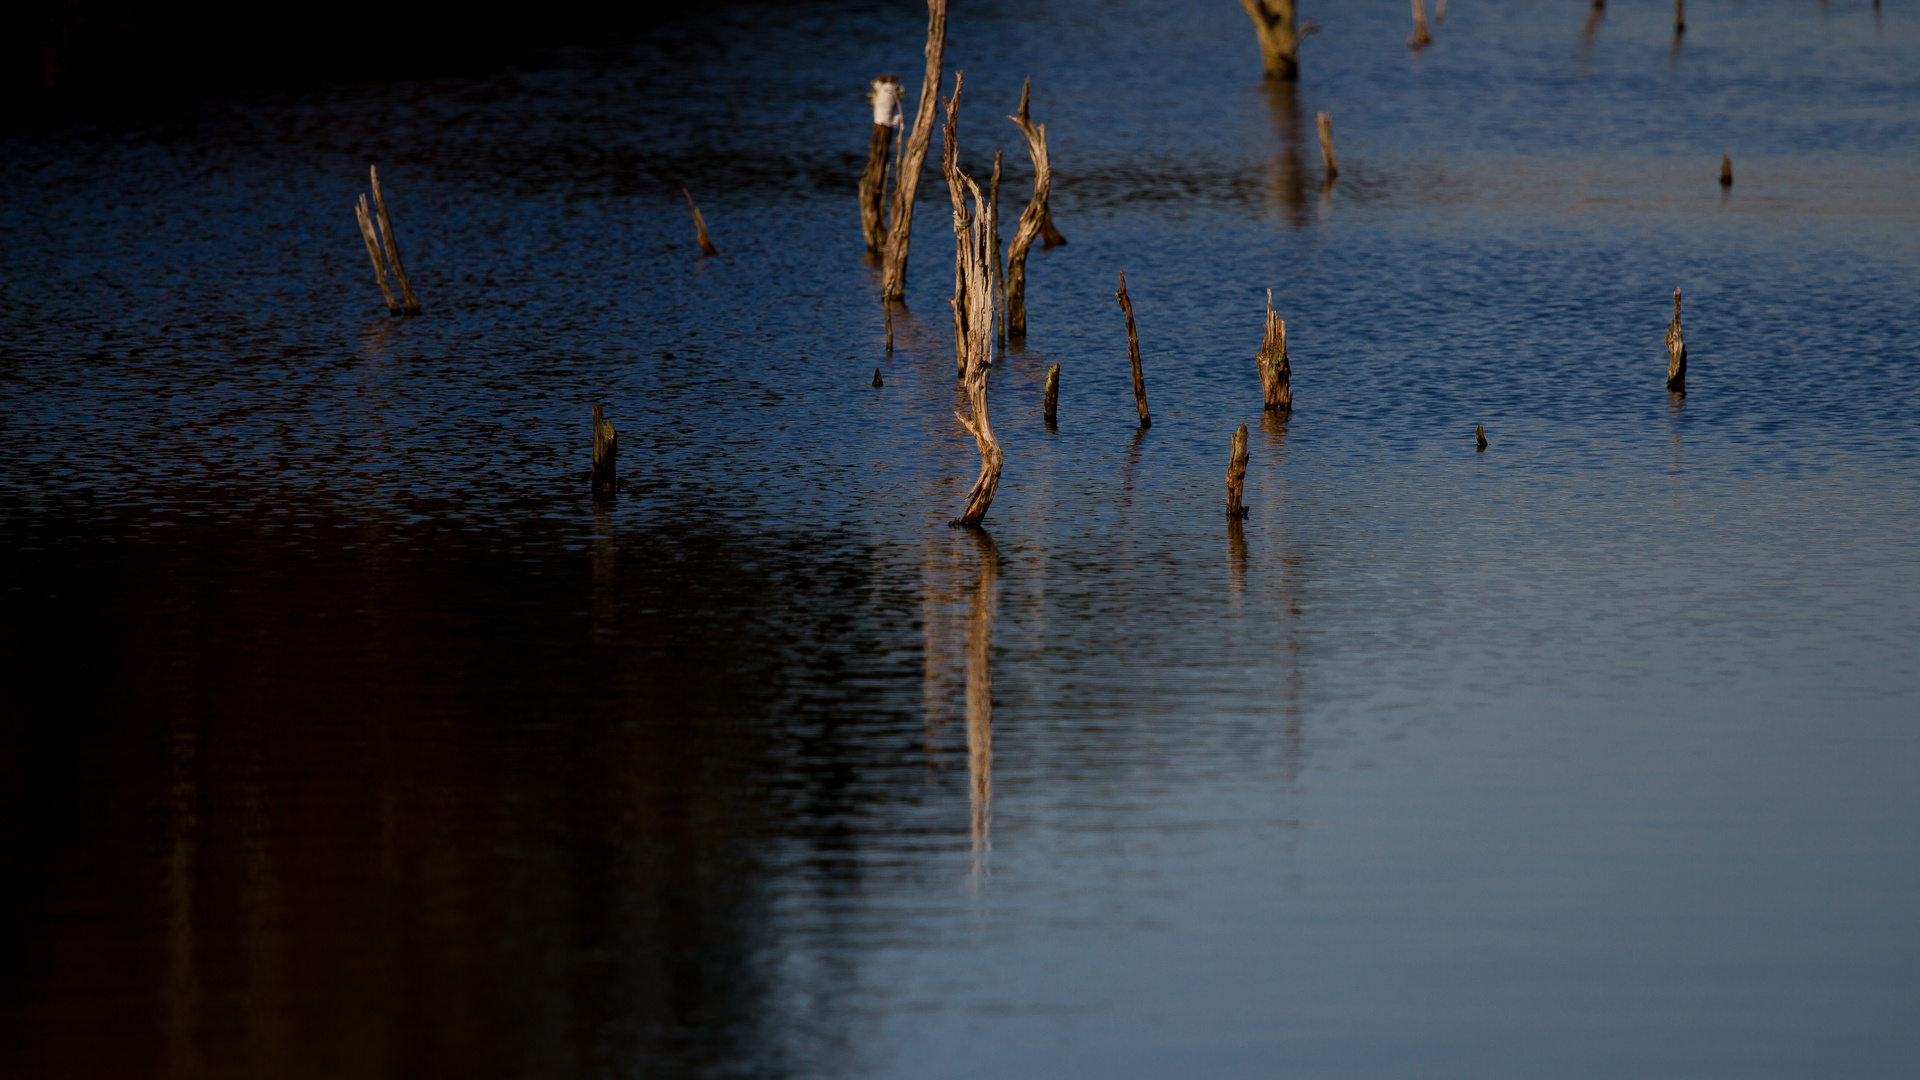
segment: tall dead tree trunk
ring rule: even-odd
[[[899,124],[899,100],[902,89],[896,77],[890,74],[874,79],[869,97],[873,106],[873,124],[870,135],[869,157],[859,185],[859,198],[863,233],[868,253],[879,254],[886,244],[885,202],[888,159],[894,130]]]
[[[1266,78],[1289,82],[1298,80],[1297,47],[1302,34],[1296,30],[1295,0],[1240,0],[1241,5],[1254,23],[1264,61]]]
[[[958,330],[964,383],[973,417],[955,416],[975,439],[981,458],[981,471],[968,496],[965,512],[951,524],[978,528],[991,506],[1002,471],[1002,452],[991,426],[987,386],[993,350],[994,300],[992,285],[992,248],[997,225],[995,206],[983,196],[976,183],[959,170],[957,158],[957,111],[962,79],[957,73],[954,94],[948,101],[944,131],[944,170],[952,202],[960,293],[953,302]]]
[[[1257,356],[1257,365],[1263,389],[1265,411],[1279,413],[1282,420],[1290,413],[1292,396],[1290,381],[1290,364],[1286,347],[1286,326],[1273,309],[1270,290],[1268,290],[1265,328],[1262,345]]]
[[[1025,280],[1026,259],[1035,240],[1041,236],[1049,220],[1050,166],[1044,125],[1035,125],[1029,116],[1030,78],[1024,84],[1018,114],[1010,117],[1025,138],[1035,170],[1033,196],[1019,219],[1015,235],[1008,249],[1005,292],[1007,332],[1010,340],[1021,341],[1026,337]]]
[[[883,300],[904,300],[904,278],[907,262],[913,204],[936,113],[944,50],[947,8],[945,0],[928,0],[929,18],[928,40],[925,48],[926,68],[914,125],[904,142],[905,147],[894,189],[890,210],[890,226],[884,261],[882,290]]]

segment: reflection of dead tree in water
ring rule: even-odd
[[[928,0],[929,18],[928,40],[925,48],[926,68],[913,129],[907,137],[890,205],[889,230],[883,268],[882,296],[884,300],[904,300],[904,277],[906,269],[913,203],[935,119],[945,40],[946,18],[946,0]]]
[[[1005,301],[1008,335],[1011,340],[1020,341],[1026,337],[1025,270],[1027,257],[1033,243],[1050,227],[1049,204],[1051,176],[1045,126],[1032,123],[1029,112],[1030,78],[1024,83],[1018,114],[1009,117],[1020,130],[1026,142],[1034,168],[1034,186],[1031,200],[1019,219],[1014,237],[1008,249],[1005,291]]]
[[[991,369],[995,305],[992,287],[992,250],[997,224],[994,205],[982,195],[976,183],[959,170],[957,160],[957,111],[962,79],[957,75],[953,96],[948,100],[944,136],[944,169],[952,201],[956,246],[956,297],[952,300],[964,383],[973,417],[954,415],[974,438],[981,456],[981,473],[970,491],[965,512],[951,524],[978,528],[992,504],[1002,469],[1002,452],[992,429],[988,406],[987,382]]]
[[[1303,131],[1295,84],[1290,83],[1269,83],[1267,97],[1281,145],[1273,160],[1270,172],[1269,197],[1290,224],[1304,228],[1310,221],[1307,167],[1302,153]]]
[[[984,872],[991,849],[992,743],[993,683],[990,662],[992,626],[996,607],[999,554],[991,536],[983,531],[974,534],[980,555],[980,565],[968,614],[966,704],[972,847],[976,877]]]
[[[1300,39],[1316,31],[1317,27],[1310,22],[1296,30],[1296,5],[1294,0],[1240,0],[1241,5],[1255,25],[1267,78],[1274,81],[1292,82],[1298,79],[1298,59],[1297,50]]]

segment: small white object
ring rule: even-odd
[[[873,90],[870,96],[873,103],[873,123],[878,125],[899,127],[902,123],[899,104],[902,88],[898,82],[878,80],[872,82]]]

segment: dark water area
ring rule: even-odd
[[[954,379],[950,213],[931,155],[893,354],[852,196],[869,128],[866,80],[891,70],[917,92],[926,13],[912,4],[732,6],[490,76],[231,92],[143,119],[60,123],[4,138],[0,178],[0,1073],[27,1076],[1904,1076],[1920,1063],[1920,147],[1920,20],[1903,4],[1693,2],[1681,40],[1662,2],[1453,4],[1418,55],[1400,2],[1313,8],[1298,87],[1264,84],[1248,18],[1229,1],[957,5],[946,66],[962,70],[961,163],[978,176],[1005,150],[1009,223],[1031,179],[1011,113],[1027,75],[1055,166],[1054,219],[1071,242],[1031,257],[1029,339],[996,362],[990,393],[1007,467],[985,531],[950,530],[979,465]],[[425,315],[388,318],[349,210],[376,161]],[[1268,289],[1287,324],[1297,403],[1287,422],[1263,418],[1254,361]],[[596,507],[586,483],[593,404],[621,427],[621,493]],[[1124,269],[1138,320],[1154,426],[1137,429],[1115,284]],[[1251,431],[1246,521],[1222,515],[1229,436]],[[1663,388],[1673,288],[1684,289],[1689,393]],[[1322,188],[1316,112],[1331,112],[1343,172]],[[680,187],[700,201],[720,254],[700,258]],[[1059,424],[1040,417],[1042,377],[1062,365]]]

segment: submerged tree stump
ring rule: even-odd
[[[1674,314],[1665,338],[1669,359],[1667,386],[1669,391],[1685,394],[1686,387],[1687,353],[1683,338],[1681,315],[1681,290],[1676,288],[1673,295],[1674,303]]]
[[[712,256],[717,254],[717,250],[712,242],[701,211],[695,205],[687,188],[683,187],[683,194],[686,198],[696,227],[698,244],[704,256]]]
[[[1476,445],[1476,451],[1484,451],[1489,444],[1485,434],[1483,425],[1476,425],[1475,433]]]
[[[1326,112],[1318,112],[1317,119],[1319,141],[1322,154],[1325,180],[1330,182],[1338,176],[1339,168],[1333,145],[1330,114]]]
[[[1139,418],[1139,428],[1144,429],[1151,427],[1151,422],[1132,306],[1127,291],[1123,271],[1119,276],[1120,281],[1116,296],[1125,315],[1133,386]]]
[[[1683,34],[1686,29],[1686,24],[1684,12],[1684,0],[1674,0],[1674,30],[1676,37]]]
[[[1286,326],[1273,309],[1270,290],[1268,289],[1265,327],[1262,344],[1256,358],[1263,389],[1264,409],[1283,418],[1290,414],[1292,398],[1290,382],[1290,363],[1286,347]]]
[[[1060,366],[1056,363],[1049,368],[1045,378],[1043,398],[1043,418],[1049,425],[1057,421],[1057,406]]]
[[[600,500],[612,499],[616,490],[616,466],[618,450],[617,433],[614,425],[604,418],[602,406],[597,404],[593,408],[593,429],[591,486],[594,497]]]
[[[969,492],[965,511],[951,525],[977,529],[991,507],[1003,466],[1003,454],[990,424],[988,382],[992,366],[995,299],[992,288],[992,246],[997,227],[996,208],[981,192],[976,183],[959,169],[957,158],[957,109],[963,79],[957,72],[954,93],[948,100],[943,136],[943,165],[953,207],[956,264],[961,293],[953,301],[963,367],[963,381],[972,414],[970,418],[955,412],[956,419],[974,437],[981,457],[981,472]]]
[[[913,205],[936,114],[945,40],[947,0],[928,0],[929,19],[928,38],[925,48],[926,66],[913,128],[904,140],[904,151],[899,164],[890,205],[889,230],[883,264],[882,293],[883,300],[905,300],[904,279],[908,256]]]
[[[1412,0],[1412,12],[1414,24],[1414,30],[1409,40],[1409,45],[1415,52],[1431,44],[1432,38],[1427,26],[1424,13],[1424,0]]]
[[[1719,182],[1723,189],[1729,189],[1733,183],[1733,173],[1731,168],[1730,157],[1724,152]]]
[[[1298,46],[1300,39],[1312,30],[1312,24],[1297,32],[1295,26],[1296,0],[1239,0],[1255,26],[1267,79],[1290,82],[1298,79]]]
[[[1026,312],[1025,301],[1026,261],[1034,240],[1041,236],[1049,224],[1050,170],[1045,125],[1034,125],[1029,115],[1030,81],[1029,77],[1024,84],[1018,113],[1008,118],[1019,128],[1026,142],[1034,168],[1034,185],[1032,198],[1019,219],[1014,237],[1008,249],[1005,294],[1007,334],[1010,341],[1022,341],[1026,335]]]
[[[869,97],[873,108],[873,124],[870,135],[869,156],[859,186],[859,201],[864,241],[868,253],[879,254],[886,244],[885,202],[888,159],[894,131],[902,124],[898,104],[902,89],[896,76],[888,74],[874,79]]]
[[[1244,423],[1238,427],[1231,440],[1229,464],[1227,475],[1227,502],[1226,513],[1231,519],[1247,516],[1248,509],[1243,503],[1242,499],[1248,460],[1247,439],[1247,429]]]
[[[376,275],[390,314],[418,315],[422,310],[405,271],[390,215],[386,206],[377,173],[377,167],[370,166],[370,182],[372,197],[372,210],[364,193],[355,209],[361,232],[374,264]],[[387,283],[388,272],[401,290],[401,298],[397,303]],[[385,264],[384,272],[382,267],[383,255]]]
[[[371,216],[366,195],[362,193],[356,208],[358,223],[382,293],[390,315],[400,315],[404,312],[389,287],[383,265],[382,249]]]

